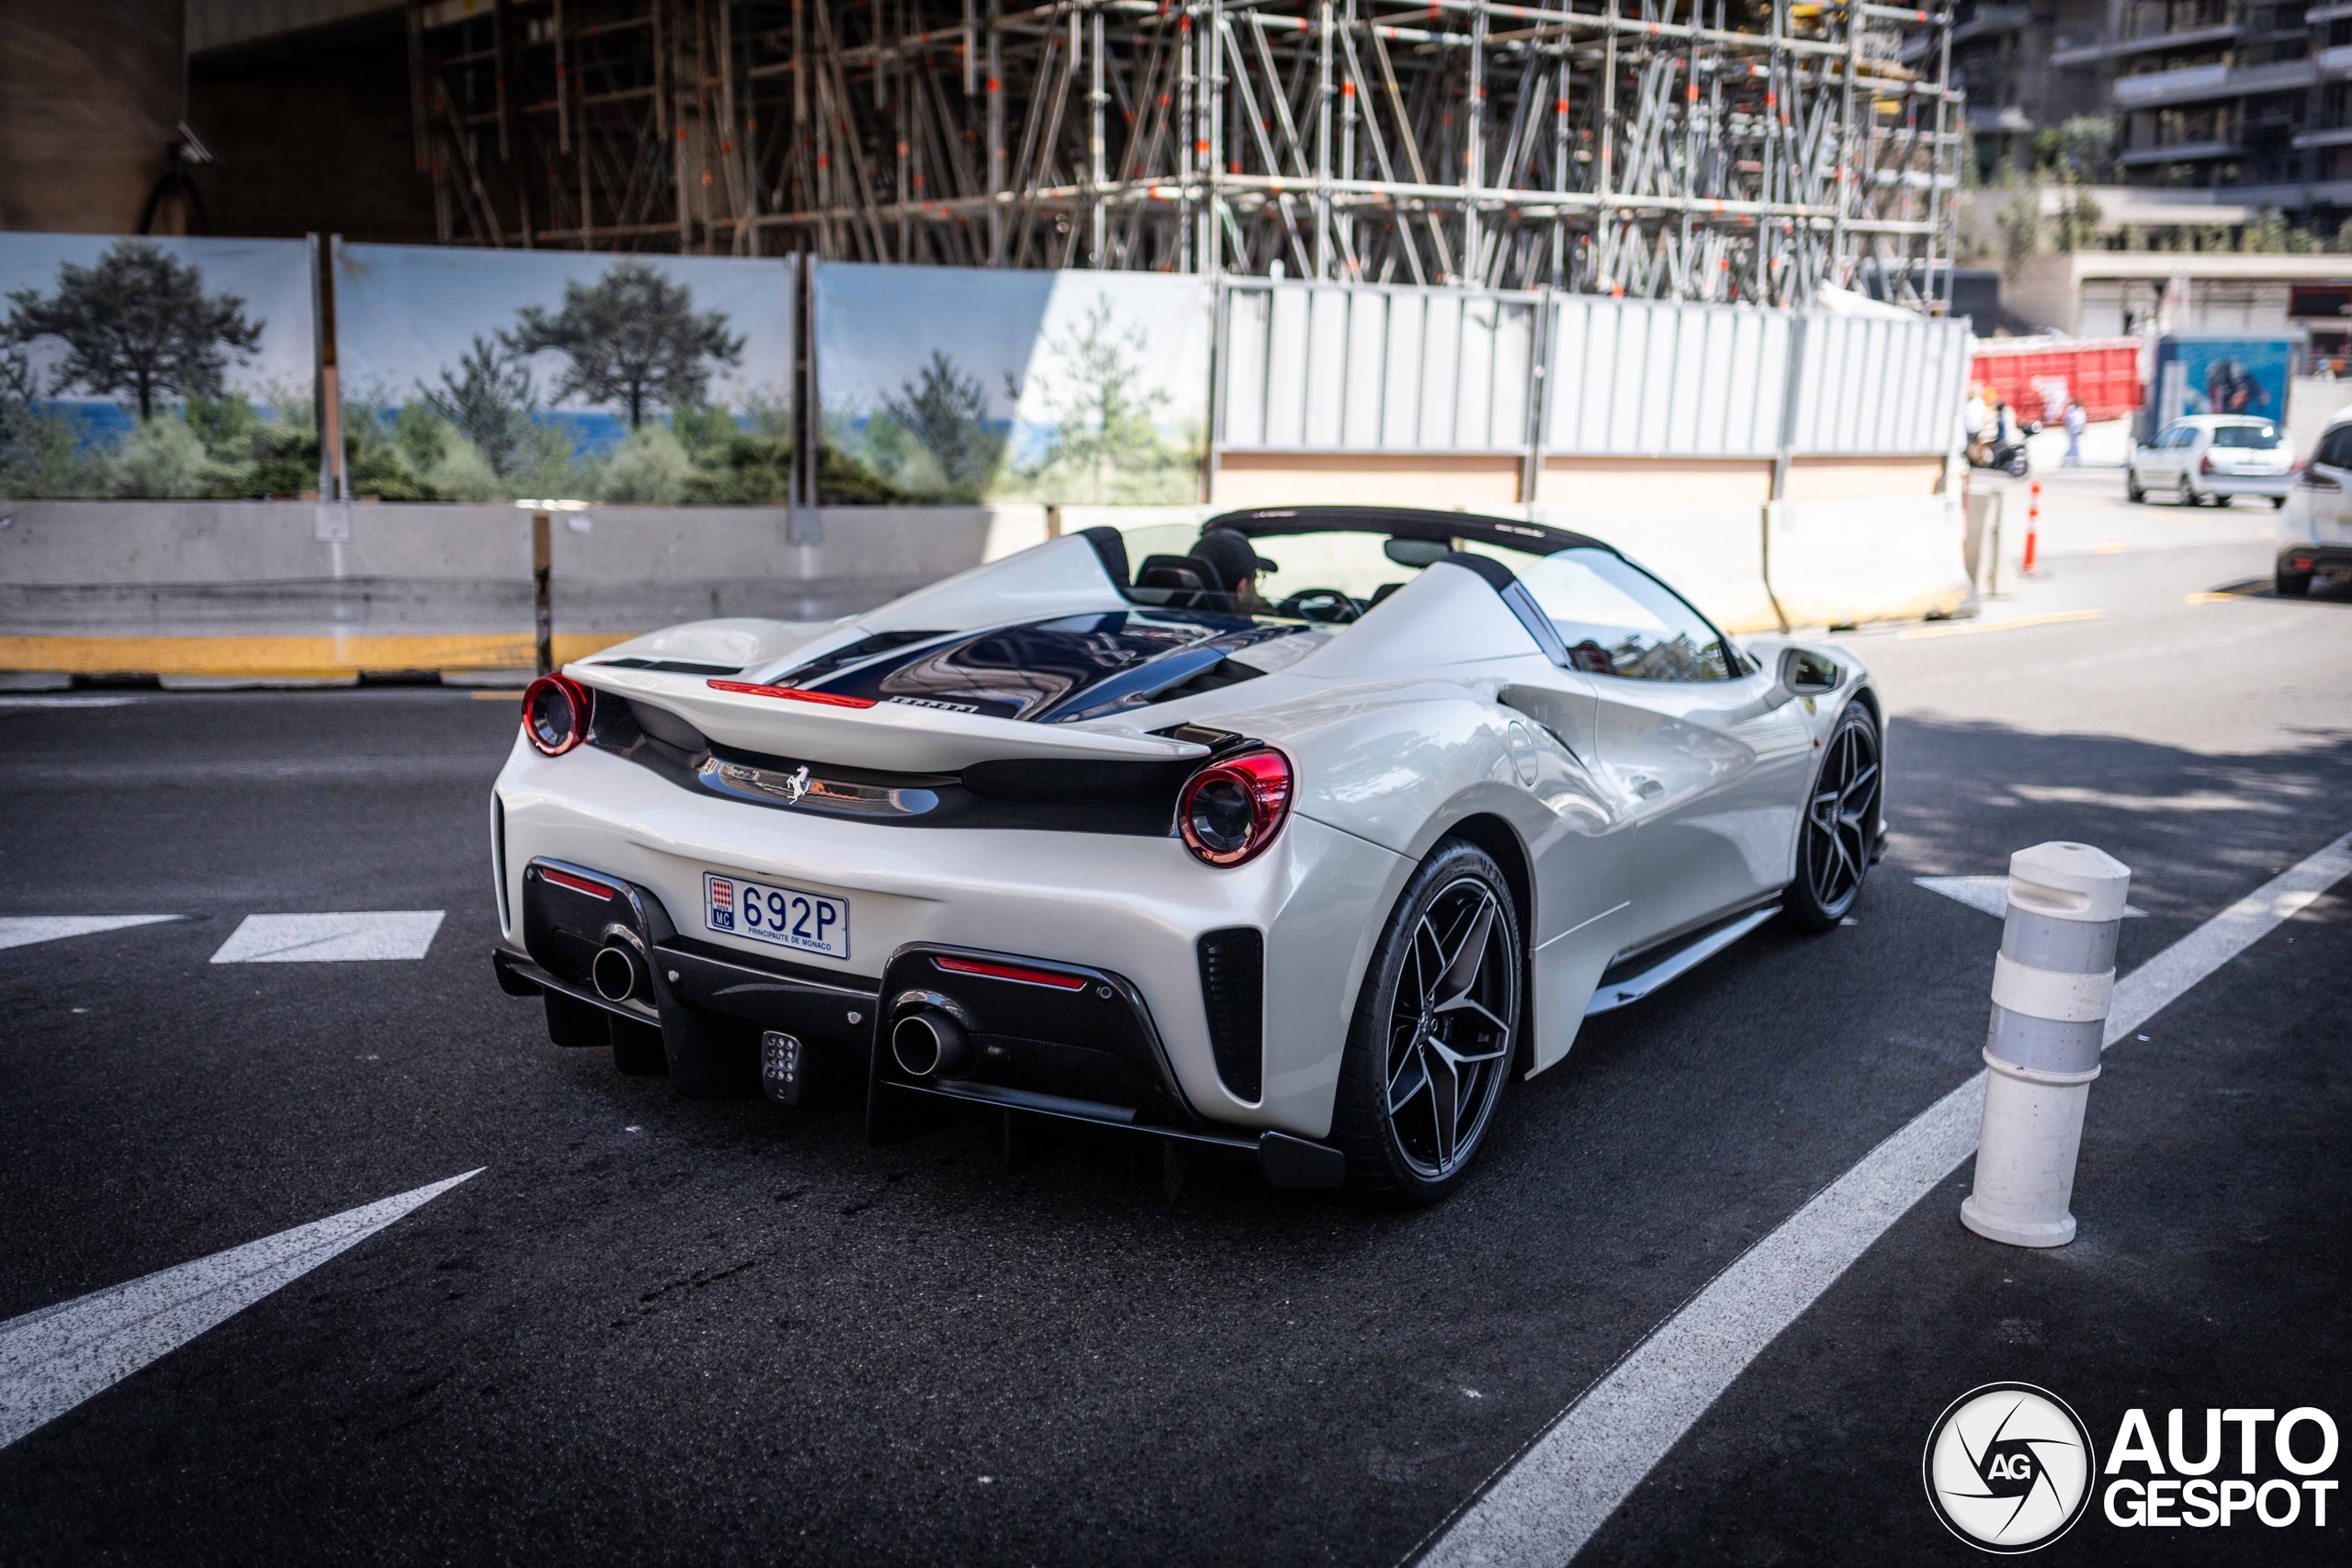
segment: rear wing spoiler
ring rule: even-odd
[[[761,693],[775,690],[738,682],[600,664],[592,660],[567,665],[565,674],[594,689],[658,706],[679,716],[713,741],[749,751],[889,772],[956,773],[979,762],[1019,760],[1177,761],[1206,757],[1207,745],[1138,732],[1028,722],[893,702],[850,707]]]

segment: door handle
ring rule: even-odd
[[[1662,783],[1647,775],[1635,773],[1629,775],[1629,781],[1636,794],[1645,799],[1654,798],[1666,793]]]

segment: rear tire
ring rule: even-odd
[[[2310,573],[2292,574],[2281,572],[2275,575],[2274,581],[2275,592],[2278,597],[2303,597],[2308,595],[2312,577]]]
[[[2286,497],[2282,495],[2269,498],[2275,510],[2283,510],[2287,501]]]
[[[2183,476],[2177,482],[2177,504],[2186,507],[2193,507],[2199,504],[2199,496],[2191,482],[2187,477]]]
[[[1867,707],[1857,702],[1849,704],[1824,744],[1822,763],[1808,797],[1798,847],[1796,874],[1783,899],[1783,911],[1792,923],[1808,931],[1836,929],[1854,906],[1876,850],[1883,774],[1879,730]]]
[[[1519,1055],[1523,950],[1518,914],[1508,882],[1493,859],[1475,845],[1454,840],[1441,845],[1408,881],[1369,964],[1351,1026],[1334,1110],[1332,1141],[1347,1155],[1350,1186],[1361,1193],[1396,1203],[1432,1203],[1460,1185],[1492,1121]]]

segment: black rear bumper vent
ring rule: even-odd
[[[1198,939],[1197,952],[1204,1001],[1214,1059],[1223,1083],[1238,1099],[1254,1102],[1261,1098],[1263,1075],[1262,1048],[1263,1037],[1262,1007],[1264,948],[1262,933],[1255,928],[1232,928],[1207,932]]]

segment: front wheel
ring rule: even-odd
[[[1347,1155],[1351,1187],[1394,1202],[1433,1202],[1458,1185],[1484,1137],[1511,1071],[1521,1015],[1521,947],[1518,916],[1508,883],[1493,859],[1473,844],[1454,840],[1441,846],[1409,880],[1370,964],[1351,1027],[1334,1113],[1333,1140]]]
[[[2146,491],[2139,482],[2136,469],[2127,468],[2127,501],[2133,505],[2144,502],[2146,496]]]
[[[2007,473],[2013,477],[2022,479],[2029,477],[2030,468],[2030,457],[2021,446],[2008,459],[2005,467]]]
[[[1849,705],[1824,746],[1824,761],[1808,800],[1798,848],[1797,874],[1783,901],[1784,913],[1803,930],[1824,931],[1837,927],[1853,907],[1868,870],[1878,822],[1882,779],[1880,735],[1867,708],[1856,702]]]

